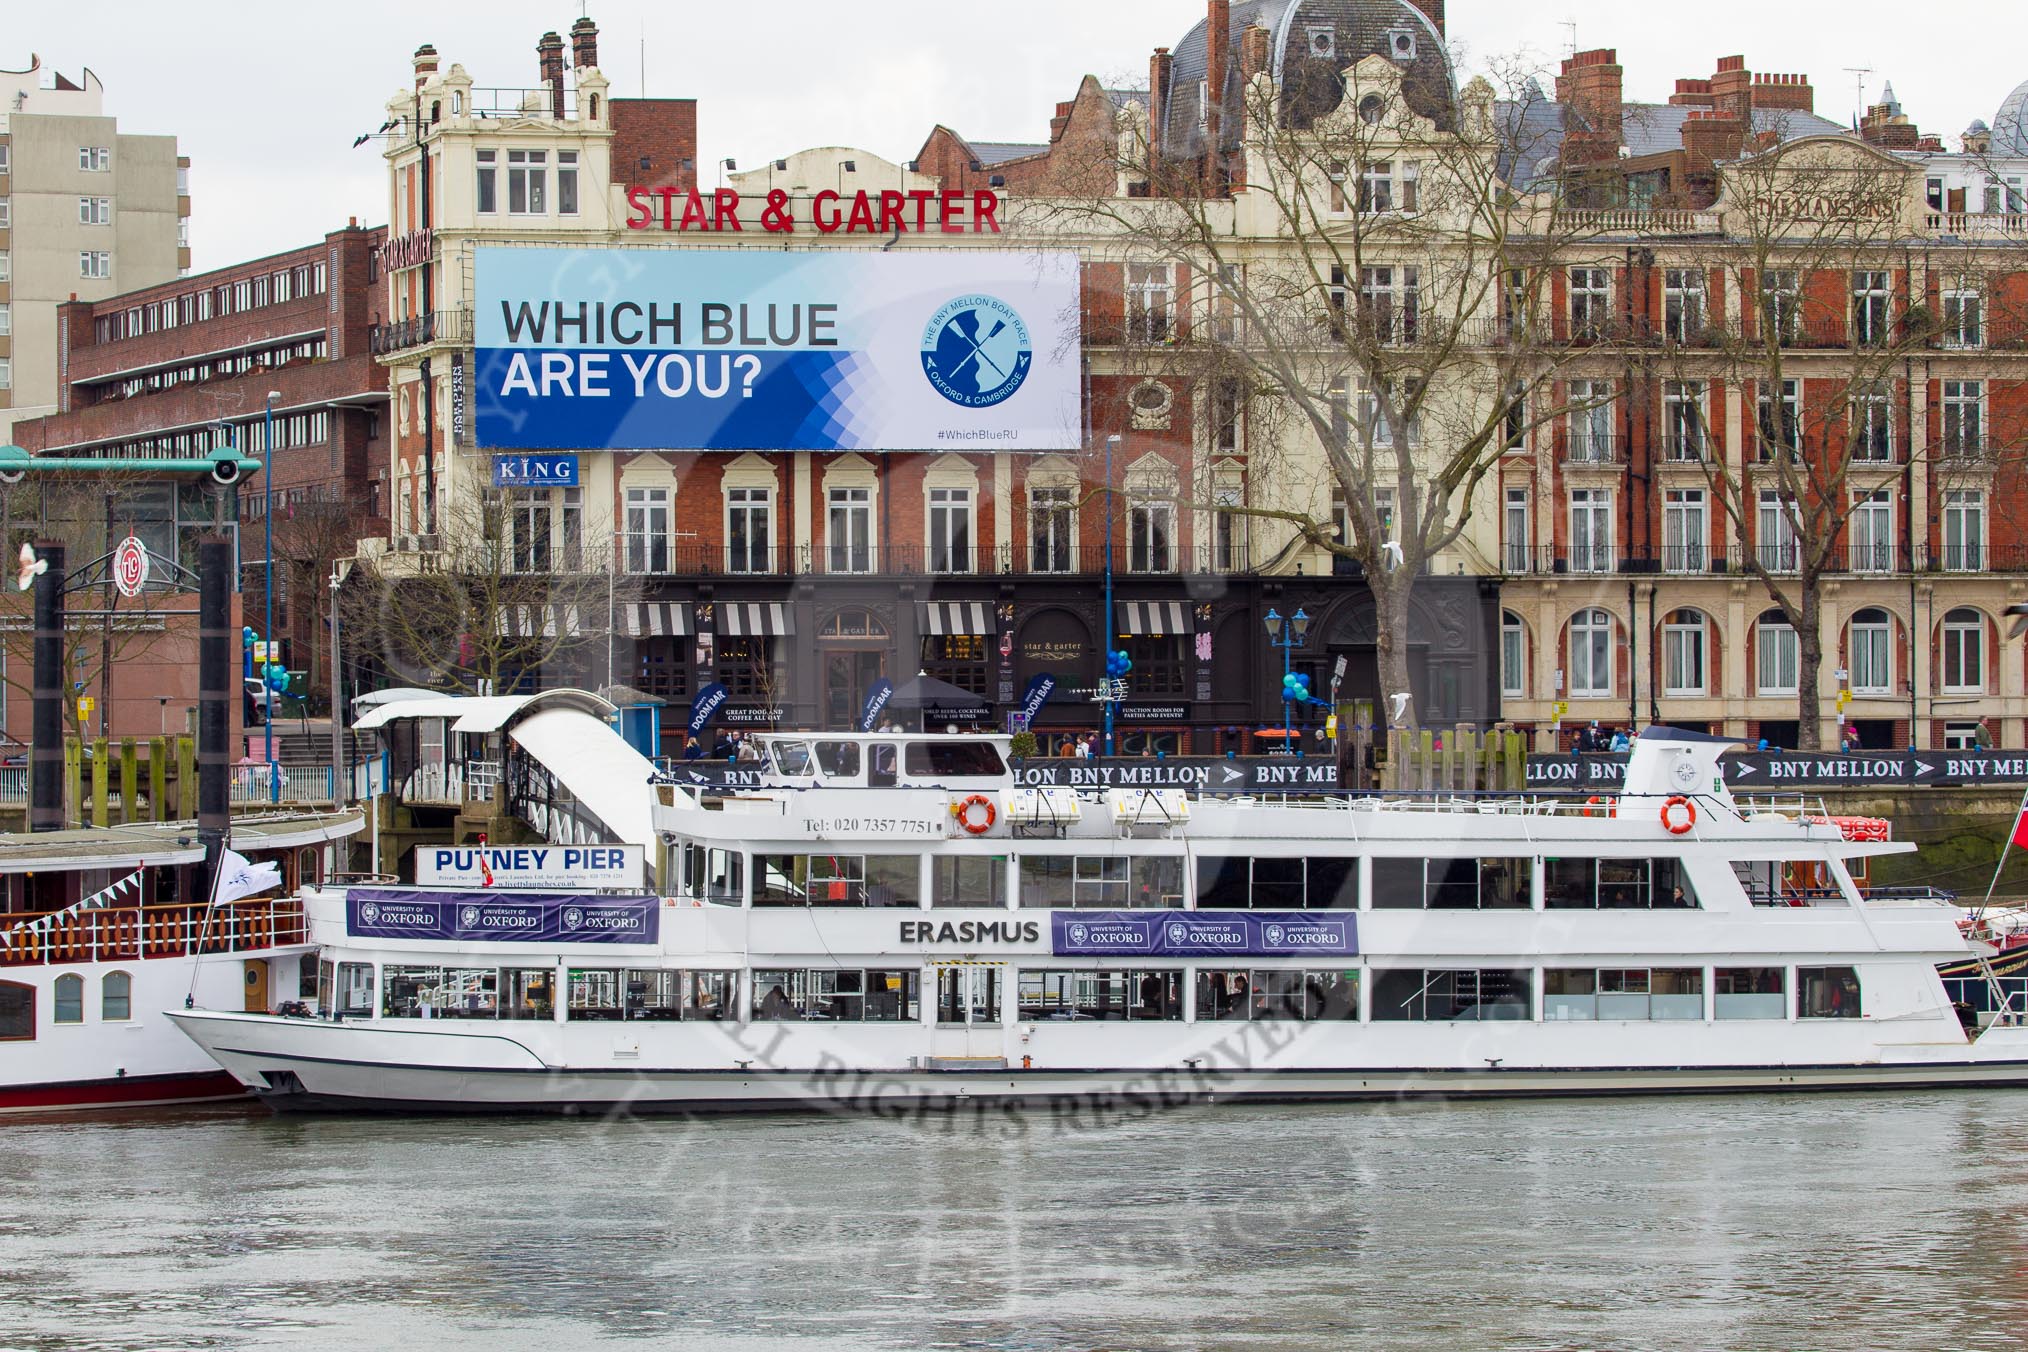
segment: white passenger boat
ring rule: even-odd
[[[170,1016],[274,1108],[660,1112],[844,1106],[901,1111],[958,1105],[1124,1103],[2028,1085],[2028,1029],[2011,1015],[1970,1035],[1946,995],[1937,966],[1974,958],[1947,900],[1862,894],[1853,865],[1904,850],[1876,823],[1840,824],[1804,800],[1746,802],[1721,780],[1721,740],[1657,728],[1640,737],[1619,797],[1265,798],[1013,787],[1001,737],[767,734],[765,786],[726,791],[664,782],[654,787],[652,881],[639,892],[488,892],[396,887],[314,891],[306,901],[322,964],[311,1018],[203,1009]]]
[[[186,1003],[264,1012],[304,998],[305,972],[314,980],[315,956],[296,889],[330,878],[343,840],[361,829],[358,814],[275,814],[243,819],[234,825],[232,846],[254,862],[277,864],[284,880],[281,892],[214,906],[206,902],[204,853],[194,822],[149,823],[0,836],[0,1113],[133,1107],[245,1097],[247,1089],[177,1031],[163,1013]]]

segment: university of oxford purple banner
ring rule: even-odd
[[[347,933],[356,938],[437,940],[441,941],[648,944],[659,942],[659,897],[519,892],[442,892],[407,889],[352,888],[346,900]]]
[[[1353,956],[1357,954],[1356,912],[1055,911],[1051,913],[1051,954],[1058,956],[1110,956],[1199,957],[1220,955],[1258,957],[1305,955]]]

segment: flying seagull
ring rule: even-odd
[[[2014,617],[2014,623],[2009,635],[2010,638],[2017,637],[2028,631],[2028,603],[2017,603],[2007,607],[2003,613]]]
[[[47,560],[38,558],[31,544],[23,543],[20,550],[17,584],[19,590],[26,591],[32,587],[35,578],[45,573],[48,568]]]
[[[1404,714],[1411,697],[1408,692],[1397,692],[1390,697],[1392,707],[1391,724],[1399,724]]]
[[[1405,560],[1401,544],[1396,540],[1387,540],[1382,547],[1382,551],[1387,571],[1392,572],[1399,568]]]

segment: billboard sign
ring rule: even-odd
[[[1073,253],[951,250],[897,252],[672,250],[490,247],[476,250],[476,391],[478,440],[487,447],[535,450],[590,447],[633,450],[1075,450],[1081,446],[1079,261]]]

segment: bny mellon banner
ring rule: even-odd
[[[476,253],[476,422],[480,444],[503,449],[919,451],[1076,450],[1081,444],[1079,265],[1074,253],[952,250],[894,252],[669,250],[484,247]]]

